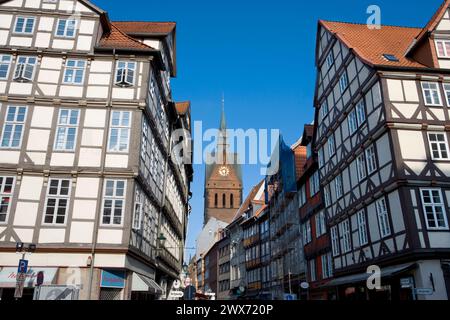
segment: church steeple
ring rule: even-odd
[[[227,139],[227,129],[226,125],[225,106],[225,99],[223,94],[222,99],[222,104],[221,117],[219,131],[218,135],[217,154],[218,158],[217,159],[217,163],[220,164],[226,164],[227,162],[227,155],[229,151],[229,147]]]
[[[225,108],[225,99],[223,94],[222,99],[222,110],[221,114],[220,129],[221,131],[225,131],[226,129],[226,125]]]

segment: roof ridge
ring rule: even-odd
[[[331,23],[337,23],[354,25],[358,25],[363,26],[368,24],[366,23],[349,22],[345,21],[327,20],[321,19],[320,22]],[[405,26],[395,25],[385,24],[381,24],[381,27],[401,28],[414,29],[418,29],[422,30],[423,28],[424,27]]]
[[[157,21],[139,20],[115,20],[111,22],[114,23],[162,23],[171,24],[175,24],[178,22],[174,21]]]

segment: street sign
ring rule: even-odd
[[[419,295],[432,295],[433,293],[433,289],[429,288],[416,288],[414,289],[416,294]]]
[[[181,283],[180,280],[175,280],[173,283],[173,288],[175,289],[179,289],[181,287]]]
[[[404,278],[400,279],[400,283],[402,288],[411,288],[413,285],[413,278],[411,277],[407,277],[409,278]]]
[[[20,259],[22,260],[19,260],[18,270],[18,274],[20,273],[24,273],[26,274],[28,270],[28,260]]]
[[[171,294],[170,292],[169,297],[174,298],[180,298],[184,297],[184,293],[181,291],[171,291]]]

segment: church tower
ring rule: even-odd
[[[204,199],[205,197],[204,208],[204,225],[213,217],[228,224],[231,222],[237,210],[242,205],[242,191],[243,189],[241,168],[238,162],[238,155],[229,150],[229,143],[227,133],[224,105],[224,101],[222,101],[222,111],[219,131],[217,139],[217,145],[215,150],[210,156],[215,159],[214,163],[206,165]]]

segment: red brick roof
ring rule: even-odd
[[[112,22],[124,32],[128,34],[145,34],[154,35],[169,34],[174,30],[176,26],[176,22],[150,22],[128,21],[118,21],[116,22]]]
[[[422,29],[418,28],[401,27],[393,26],[381,26],[381,29],[369,29],[366,24],[360,24],[325,21],[321,20],[319,23],[330,32],[334,34],[360,57],[359,58],[369,65],[378,66],[409,67],[414,67],[425,68],[424,65],[412,59],[405,57],[406,52]],[[383,54],[391,54],[396,56],[399,62],[389,61],[383,57]]]
[[[155,49],[127,35],[122,31],[114,24],[111,24],[111,32],[104,34],[100,41],[100,47],[106,48],[127,49],[150,50],[155,50]]]
[[[187,101],[183,102],[176,102],[175,105],[176,109],[178,113],[179,114],[183,115],[187,113],[190,107],[190,101]]]

